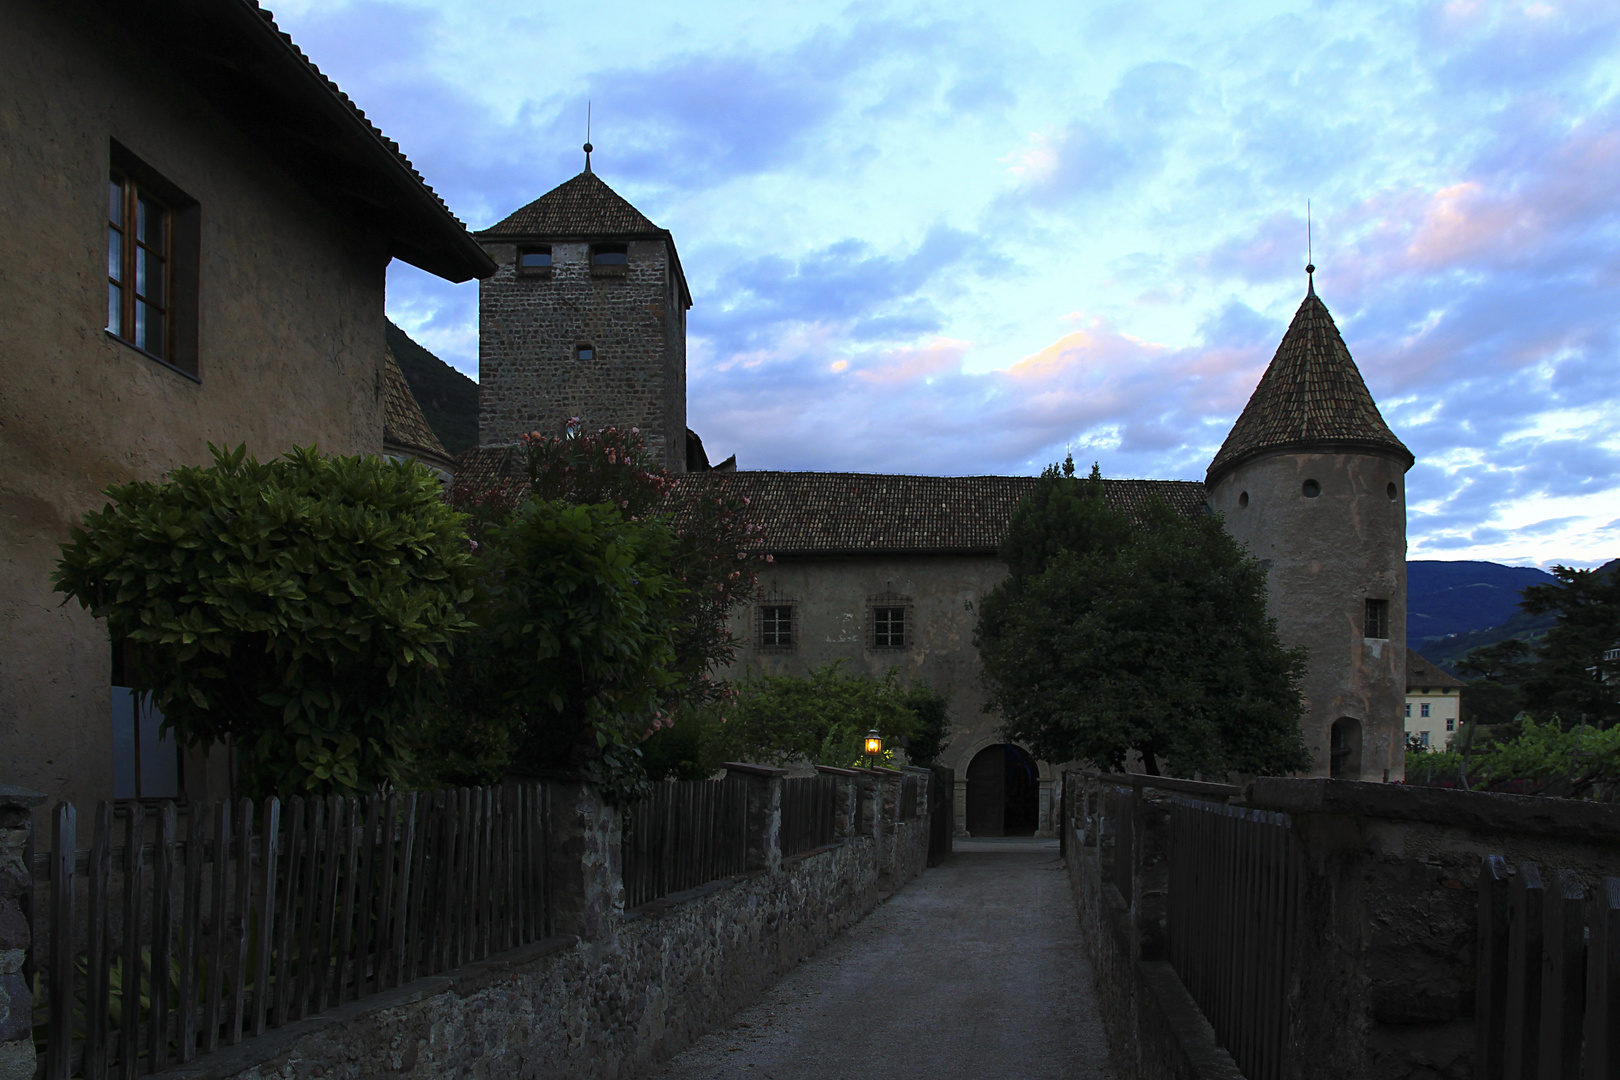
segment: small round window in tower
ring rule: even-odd
[[[576,346],[575,353],[576,359],[582,361],[591,361],[595,359],[595,351],[593,346],[589,344],[580,344]]]
[[[1398,500],[1399,491],[1397,486],[1393,481],[1386,486],[1386,494],[1391,502]]]
[[[1315,498],[1319,496],[1321,492],[1321,486],[1319,482],[1313,479],[1307,479],[1302,486],[1302,493],[1305,498]]]
[[[1248,491],[1244,491],[1240,493],[1238,500],[1238,504],[1240,508],[1245,508],[1249,505],[1250,497]]]

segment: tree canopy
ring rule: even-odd
[[[239,447],[234,452],[213,448],[213,465],[175,469],[163,483],[140,481],[108,487],[110,503],[75,526],[54,575],[55,587],[107,622],[112,638],[133,650],[133,689],[151,694],[180,743],[197,748],[232,740],[245,793],[369,791],[409,770],[419,711],[439,687],[439,676],[454,642],[472,628],[462,611],[470,596],[472,561],[460,516],[442,503],[437,479],[421,466],[370,457],[324,456],[307,447],[262,464]]]
[[[1226,532],[1213,514],[1190,519],[1161,503],[1150,505],[1136,520],[1107,505],[1105,487],[1095,466],[1087,480],[1074,479],[1072,460],[1045,470],[1038,486],[1015,513],[1001,551],[1010,573],[980,604],[976,636],[991,708],[1002,713],[1006,733],[1049,761],[1082,760],[1121,770],[1134,750],[1150,773],[1165,767],[1179,774],[1282,773],[1307,767],[1310,759],[1300,734],[1302,650],[1284,649],[1266,612],[1265,572]]]

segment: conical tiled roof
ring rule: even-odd
[[[642,235],[668,236],[663,231],[592,172],[587,169],[476,236],[481,237],[542,237],[546,238]]]
[[[1356,450],[1397,455],[1409,468],[1415,459],[1384,421],[1328,311],[1312,288],[1301,304],[1272,361],[1245,408],[1208,469],[1206,483],[1212,486],[1220,477],[1243,462],[1264,453],[1285,450]]]

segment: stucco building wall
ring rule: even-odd
[[[498,265],[497,273],[480,284],[480,445],[511,445],[525,433],[559,434],[569,418],[580,418],[588,431],[610,426],[639,426],[651,452],[672,471],[684,471],[686,417],[685,306],[664,240],[631,240],[623,274],[604,274],[590,266],[590,244],[583,241],[551,242],[552,265],[548,274],[518,273],[516,243],[485,243],[485,249]],[[593,360],[577,360],[574,349],[588,343],[596,350]]]
[[[1345,779],[1398,780],[1404,777],[1405,628],[1406,612],[1405,466],[1391,457],[1349,453],[1276,453],[1254,459],[1225,474],[1208,493],[1211,508],[1224,515],[1226,529],[1268,568],[1269,608],[1284,644],[1304,646],[1310,654],[1303,690],[1307,705],[1302,730],[1315,762],[1311,775],[1326,776],[1330,770],[1330,732],[1334,721],[1350,717],[1361,724],[1360,749],[1350,760]],[[1388,638],[1364,637],[1366,599],[1388,600]],[[1304,496],[1305,484],[1314,479],[1321,487],[1315,498]]]
[[[986,712],[981,662],[973,638],[979,600],[1006,576],[1006,566],[993,553],[962,555],[924,555],[776,556],[776,562],[760,576],[758,600],[733,614],[732,629],[739,642],[736,661],[725,675],[736,679],[748,669],[758,673],[800,675],[839,659],[845,671],[880,678],[893,667],[904,685],[924,680],[950,697],[950,740],[936,763],[956,771],[956,834],[966,835],[967,766],[979,751],[1004,742],[999,714]],[[871,606],[877,596],[884,605],[905,604],[910,624],[904,649],[871,648]],[[792,604],[795,610],[795,644],[788,652],[759,646],[757,615],[759,605]],[[1053,766],[1041,762],[1041,833],[1049,827]]]
[[[385,246],[381,239],[332,215],[196,93],[110,34],[91,6],[0,1],[0,187],[7,195],[7,227],[0,231],[0,294],[4,294],[6,331],[0,340],[0,589],[0,755],[13,764],[4,779],[86,807],[111,794],[108,639],[101,625],[51,591],[49,576],[74,520],[106,502],[100,491],[111,482],[158,478],[175,465],[207,462],[209,441],[269,457],[301,444],[343,453],[374,452],[381,446]],[[199,382],[157,362],[106,334],[108,160],[113,139],[200,204]]]

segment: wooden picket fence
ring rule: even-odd
[[[836,837],[836,778],[831,775],[787,779],[783,781],[781,812],[780,845],[781,855],[786,857],[831,844]]]
[[[1176,796],[1171,805],[1167,931],[1170,960],[1179,977],[1213,1027],[1217,1039],[1249,1080],[1277,1080],[1295,1074],[1298,1066],[1290,1054],[1287,973],[1292,971],[1300,923],[1304,868],[1288,815]],[[1120,829],[1116,837],[1116,854],[1123,849],[1130,864],[1129,789],[1121,789]],[[1129,870],[1115,872],[1123,891],[1129,887]]]
[[[353,799],[305,798],[190,805],[98,804],[89,849],[79,850],[77,811],[71,804],[58,804],[51,821],[52,852],[34,858],[32,970],[43,1014],[45,1080],[129,1078],[163,1069],[358,998],[550,935],[548,790],[540,784]]]
[[[745,871],[747,851],[747,781],[735,778],[696,781],[666,781],[655,785],[652,793],[640,800],[627,816],[622,844],[625,905],[631,907]]]
[[[1578,874],[1558,868],[1545,877],[1536,863],[1522,862],[1512,874],[1502,856],[1486,856],[1480,869],[1475,1007],[1476,1027],[1475,1076],[1485,1080],[1620,1078],[1620,877],[1605,877],[1590,898]]]

